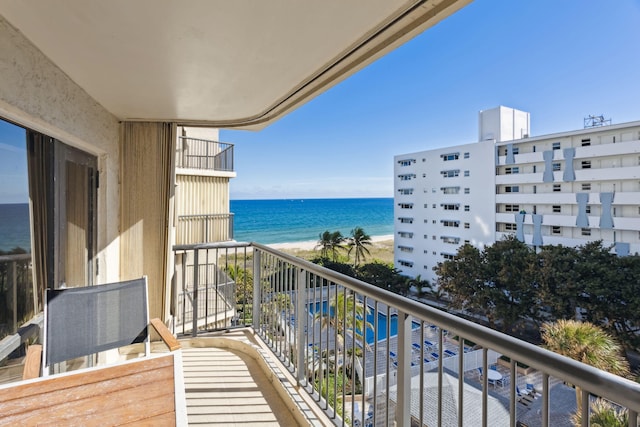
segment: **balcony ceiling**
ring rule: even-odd
[[[120,0],[98,1],[77,0],[53,1],[27,0],[0,0],[0,13],[73,80],[109,111],[122,120],[171,121],[220,127],[261,128],[324,91],[467,4],[472,0],[442,0],[420,1],[392,0],[332,0],[312,1],[290,0],[187,0]]]

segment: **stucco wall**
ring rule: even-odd
[[[118,150],[119,128],[118,119],[99,104],[46,57],[17,30],[0,16],[0,117],[54,137],[69,145],[74,146],[97,156],[101,175],[101,184],[98,197],[98,246],[101,269],[100,281],[117,281],[119,252],[117,245],[119,201],[118,192]]]

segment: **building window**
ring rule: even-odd
[[[436,189],[434,188],[432,188],[432,193],[436,193]]]
[[[449,154],[445,154],[441,155],[443,161],[448,161],[457,160],[459,157],[459,153],[447,153]]]
[[[434,234],[432,237],[432,240],[436,240],[436,236]]]
[[[591,229],[587,228],[582,228],[581,231],[581,235],[584,236],[591,236]]]
[[[582,161],[581,164],[582,169],[590,169],[591,167],[591,161]]]
[[[590,139],[582,139],[581,141],[581,145],[584,146],[590,146],[591,144],[591,143]]]
[[[552,165],[553,171],[560,171],[561,169],[561,163],[557,162],[554,162]]]
[[[403,175],[398,175],[398,178],[402,181],[408,181],[416,177],[416,175],[414,174],[401,174]]]
[[[432,204],[432,208],[436,209],[434,208],[436,208],[436,204]]]
[[[588,214],[592,213],[591,212],[591,206],[589,205],[587,205],[585,209],[585,212]]]
[[[432,224],[436,224],[436,220],[432,220]]]
[[[413,222],[413,218],[403,217],[401,217],[397,219],[399,219],[400,223],[405,223],[412,224]]]
[[[553,184],[553,192],[561,192],[561,184]]]
[[[560,235],[561,233],[561,227],[559,226],[552,226],[551,229],[551,233],[554,235]]]
[[[398,261],[401,266],[409,267],[413,267],[413,262],[410,261],[400,260]]]
[[[465,240],[464,243],[466,244],[470,244],[470,240]]]
[[[442,204],[444,210],[450,210],[455,211],[459,210],[459,205],[457,204]]]
[[[469,170],[465,170],[464,172],[464,176],[467,177],[471,176],[470,175],[470,171]]]
[[[590,191],[591,189],[591,183],[584,183],[581,185],[581,189],[584,191]]]
[[[470,224],[466,222],[464,224],[464,228],[467,229],[471,228],[470,227]]]
[[[413,238],[413,233],[411,232],[407,232],[401,231],[397,233],[400,237],[407,238]]]
[[[446,253],[441,253],[441,254],[445,260],[453,260],[455,259],[455,255]]]
[[[535,165],[533,165],[532,170],[533,173],[536,173],[537,171],[537,166]]]
[[[559,205],[553,205],[553,207],[552,208],[554,213],[560,213],[561,211],[561,206]]]
[[[411,253],[413,252],[413,248],[412,247],[404,246],[399,245],[398,248],[401,252]]]
[[[519,212],[520,210],[520,206],[517,204],[508,204],[506,205],[505,206],[505,212]]]
[[[460,187],[442,187],[441,189],[444,195],[445,194],[459,194]]]
[[[505,168],[505,174],[509,175],[510,174],[518,174],[519,172],[519,167],[509,167]]]
[[[470,154],[469,152],[465,152],[464,154],[464,158],[466,159],[470,158]]]
[[[413,203],[400,203],[398,204],[401,209],[412,209],[413,207]]]
[[[399,189],[398,192],[402,195],[409,195],[413,194],[413,188],[406,188],[404,189]]]
[[[446,236],[442,236],[441,238],[443,242],[443,243],[452,244],[458,244],[460,240],[460,238],[456,237]]]
[[[446,178],[456,177],[459,176],[459,170],[455,169],[457,170],[451,170],[441,171],[441,174]]]
[[[469,194],[470,192],[470,188],[464,188],[464,194]]]
[[[426,173],[423,173],[422,176],[424,178],[426,178]]]
[[[505,192],[508,193],[515,193],[519,192],[519,186],[505,186]]]
[[[535,184],[533,187],[533,193],[536,194],[537,192],[537,187]]]
[[[559,150],[561,147],[561,142],[554,142],[552,145],[552,149],[555,150]]]
[[[464,211],[468,212],[470,211],[470,207],[469,205],[465,205],[464,207]]]
[[[512,223],[505,223],[504,226],[504,230],[507,231],[516,231],[517,227],[516,224]]]
[[[441,220],[441,223],[446,227],[459,227],[459,221],[455,220]]]
[[[409,166],[413,163],[415,163],[415,159],[406,159],[404,160],[400,160],[397,162],[401,165],[399,166]]]

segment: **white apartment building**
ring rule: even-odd
[[[437,263],[454,256],[460,246],[467,242],[481,248],[511,233],[531,246],[554,245],[579,246],[589,241],[602,240],[620,255],[640,253],[640,121],[616,125],[592,127],[574,131],[530,137],[529,113],[501,106],[479,113],[479,142],[451,147],[394,156],[394,199],[395,267],[408,276],[434,281],[436,277],[433,269]]]

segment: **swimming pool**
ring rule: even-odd
[[[368,345],[374,344],[374,337],[377,337],[377,341],[382,341],[387,339],[387,317],[385,313],[378,311],[377,316],[377,334],[374,334],[373,328],[376,326],[375,321],[374,312],[371,308],[366,316],[366,320],[369,324],[366,328],[365,338]],[[389,334],[390,337],[395,337],[398,333],[398,318],[397,314],[390,315]],[[313,315],[320,309],[320,303],[318,302],[309,306],[309,312]],[[327,301],[322,301],[322,312],[327,313]],[[412,329],[418,329],[420,324],[412,321]],[[333,314],[333,307],[330,307],[330,313]]]

